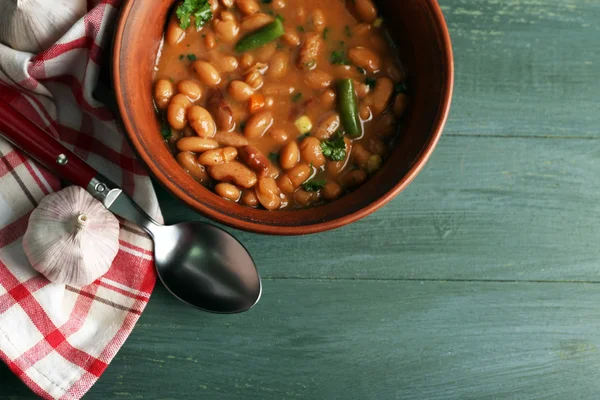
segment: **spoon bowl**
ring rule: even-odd
[[[168,290],[179,299],[199,309],[220,313],[235,313],[247,310],[254,306],[260,299],[262,287],[253,259],[240,242],[228,233],[210,224],[199,222],[190,222],[171,226],[163,226],[155,225],[149,230],[154,239],[156,268],[160,279]]]

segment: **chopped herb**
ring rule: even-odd
[[[359,67],[357,67],[358,72],[361,74],[366,75],[367,71],[363,68]]]
[[[196,55],[194,54],[188,54],[187,57],[188,60],[191,61],[196,61],[197,59]]]
[[[272,16],[276,15],[275,14],[273,10],[268,10],[267,13],[268,14]]]
[[[396,83],[394,87],[394,94],[396,95],[401,93],[406,94],[407,92],[407,88],[405,84],[406,83],[400,82],[398,83]]]
[[[297,29],[298,32],[305,32],[305,28],[302,26],[298,26]]]
[[[321,150],[323,154],[327,158],[332,161],[343,161],[346,157],[347,154],[346,149],[346,145],[343,134],[339,130],[332,139],[321,141]]]
[[[325,180],[318,180],[312,179],[302,184],[302,188],[306,191],[311,192],[316,192],[320,190],[326,185],[327,181]]]
[[[260,1],[264,4],[271,4],[272,2],[272,0],[262,0]]]
[[[241,123],[240,124],[240,129],[242,132],[246,129],[245,128],[247,122],[245,121]]]
[[[348,37],[352,37],[352,32],[349,25],[346,25],[344,31],[346,36]]]
[[[176,9],[176,14],[180,21],[180,26],[182,29],[186,29],[190,26],[192,15],[195,19],[195,24],[197,29],[201,28],[204,24],[212,19],[213,15],[208,0],[186,0]]]
[[[303,134],[297,138],[298,141],[302,141],[303,140],[309,136],[310,136],[310,132],[306,132],[308,133]]]
[[[365,83],[370,87],[368,88],[373,89],[376,85],[376,78],[372,77],[367,77],[365,81]]]
[[[206,38],[206,34],[202,34],[202,38]],[[189,43],[188,46],[189,48]]]
[[[326,27],[323,32],[322,36],[325,41],[326,39],[327,41],[328,37],[330,30],[328,27]]]
[[[167,122],[163,122],[161,128],[161,134],[166,141],[172,137],[172,132],[171,128]]]
[[[185,57],[182,53],[179,57],[179,60],[184,60]]]
[[[283,49],[284,48],[283,44],[279,41],[278,41],[276,46],[277,50]]]
[[[296,94],[292,96],[292,100],[293,102],[297,102],[301,100],[303,95],[301,95],[303,94],[299,92],[297,93]]]
[[[348,65],[351,63],[350,62],[346,56],[345,52],[342,50],[338,50],[340,51],[333,51],[330,56],[330,63],[336,65]]]
[[[279,161],[279,154],[271,152],[268,157],[273,164],[277,164]]]

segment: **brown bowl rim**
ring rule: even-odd
[[[128,119],[123,98],[122,87],[117,83],[121,81],[121,60],[120,55],[124,31],[131,9],[136,0],[125,0],[120,12],[114,37],[112,70],[113,84],[121,121],[130,143],[138,155],[155,178],[173,195],[197,212],[213,220],[234,228],[256,233],[271,235],[290,236],[313,234],[333,230],[355,222],[364,218],[380,209],[391,201],[413,181],[423,168],[429,159],[440,139],[449,115],[454,87],[454,58],[449,30],[441,9],[436,0],[426,0],[438,25],[438,33],[442,36],[441,49],[445,63],[445,73],[448,79],[445,85],[442,89],[443,99],[438,119],[434,123],[433,133],[427,144],[406,174],[387,192],[366,206],[354,212],[332,220],[304,225],[283,226],[269,225],[239,219],[216,211],[195,200],[191,196],[169,181],[165,173],[151,162],[152,158],[144,149],[139,140],[138,135],[133,134],[132,122]]]

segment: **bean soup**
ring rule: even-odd
[[[180,165],[192,178],[224,198],[247,206],[275,210],[304,208],[335,200],[359,187],[382,167],[409,102],[397,53],[386,33],[384,22],[371,0],[186,0],[176,4],[167,26],[156,68],[154,90],[155,107],[162,124],[162,135]]]

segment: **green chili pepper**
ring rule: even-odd
[[[337,85],[338,97],[338,107],[342,124],[347,135],[351,137],[359,137],[362,133],[362,129],[358,111],[358,106],[353,81],[352,79],[344,79],[339,81]]]
[[[235,52],[241,53],[258,48],[281,37],[284,33],[284,26],[281,18],[277,17],[274,22],[271,23],[258,30],[247,35],[238,42],[235,47]]]

